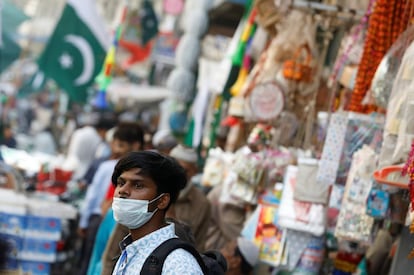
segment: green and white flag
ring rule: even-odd
[[[71,100],[79,102],[85,102],[87,95],[87,90],[93,82],[95,77],[100,71],[106,55],[106,50],[110,44],[109,37],[105,30],[105,25],[102,19],[97,12],[96,5],[94,0],[68,0],[64,9],[61,17],[44,51],[38,61],[39,68],[48,77],[54,79],[59,86],[67,92]]]
[[[20,88],[17,95],[18,98],[23,98],[35,93],[42,91],[45,87],[47,79],[46,78],[43,72],[39,71],[38,71],[26,81],[23,84]]]

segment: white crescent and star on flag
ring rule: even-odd
[[[80,53],[82,57],[83,61],[83,69],[79,76],[74,80],[74,84],[77,86],[83,85],[89,82],[93,76],[94,70],[94,56],[93,51],[89,43],[82,37],[77,35],[69,34],[64,37],[64,40],[68,43],[72,44]],[[73,58],[68,52],[63,52],[59,59],[60,66],[64,69],[68,69],[72,68],[73,64]]]

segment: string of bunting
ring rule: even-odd
[[[127,15],[128,7],[127,3],[125,3],[123,8],[120,22],[117,27],[114,33],[114,38],[112,44],[107,53],[103,66],[101,73],[97,77],[95,81],[98,85],[99,92],[98,92],[95,105],[100,109],[104,109],[108,107],[108,104],[106,100],[106,95],[107,89],[109,85],[112,81],[112,74],[115,64],[115,55],[121,39],[124,29]]]

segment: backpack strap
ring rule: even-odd
[[[144,263],[140,274],[147,275],[151,274],[152,275],[161,275],[163,266],[166,258],[173,251],[180,248],[185,250],[191,254],[197,261],[204,274],[208,274],[207,268],[201,256],[198,252],[192,245],[177,238],[173,238],[164,242],[157,247],[147,258]]]

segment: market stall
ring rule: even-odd
[[[400,274],[401,265],[408,269],[413,263],[407,260],[407,247],[401,244],[409,237],[406,217],[411,218],[409,204],[409,177],[400,174],[404,169],[412,178],[412,134],[409,125],[412,101],[409,91],[412,79],[411,60],[412,40],[411,29],[413,1],[352,1],[340,3],[336,1],[258,1],[245,2],[245,13],[231,36],[226,32],[219,32],[229,39],[227,44],[211,43],[222,40],[215,30],[208,30],[202,48],[195,95],[184,129],[177,129],[171,120],[171,128],[185,134],[186,145],[200,148],[201,155],[206,157],[201,184],[219,193],[219,205],[235,207],[234,213],[243,223],[235,224],[240,235],[253,241],[260,247],[258,274],[389,274]],[[212,242],[211,248],[219,248],[220,244]]]

